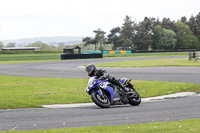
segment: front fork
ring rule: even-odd
[[[103,98],[105,98],[101,89],[100,89],[96,92]]]

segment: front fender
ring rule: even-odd
[[[97,89],[97,93],[101,96],[102,96],[102,92],[100,88],[98,91]]]
[[[112,102],[114,95],[113,88],[109,86],[108,86],[104,89],[102,89],[106,91],[110,94],[110,98],[112,99],[110,99]],[[101,96],[104,94],[102,92],[100,88],[98,91],[97,89],[97,93]]]
[[[114,92],[113,93],[113,88],[109,86],[108,85],[105,89],[106,91],[110,93],[111,98],[111,102],[113,100]]]

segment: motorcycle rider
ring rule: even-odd
[[[126,92],[128,92],[128,88],[124,87],[124,86],[128,81],[127,77],[126,80],[123,84],[121,84],[119,79],[117,79],[114,77],[113,77],[106,72],[106,70],[101,69],[97,70],[95,65],[93,64],[88,64],[86,67],[86,71],[88,72],[88,76],[92,77],[95,76],[99,79],[101,80],[104,79],[108,79],[109,82],[120,87]],[[87,90],[86,91],[87,93]]]

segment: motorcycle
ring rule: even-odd
[[[129,90],[126,92],[120,87],[116,85],[111,84],[108,80],[109,79],[105,79],[101,80],[95,77],[91,77],[88,82],[88,86],[86,87],[86,91],[91,97],[94,103],[98,106],[102,108],[109,108],[111,104],[112,105],[118,105],[129,104],[133,106],[137,106],[138,105],[141,103],[141,98],[138,92],[134,89],[134,85],[129,82],[132,80],[128,80],[125,78],[121,78],[119,83],[124,84],[124,87]]]

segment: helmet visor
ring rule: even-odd
[[[87,70],[88,74],[89,74],[93,73],[92,72],[90,69],[88,72]]]

